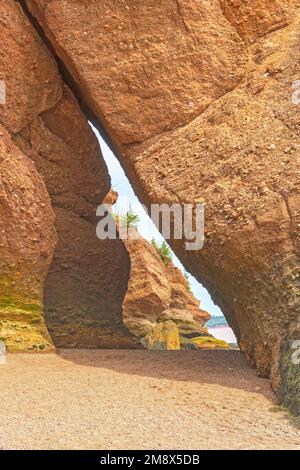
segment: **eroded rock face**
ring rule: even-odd
[[[220,4],[223,12],[228,21],[235,27],[239,34],[247,43],[251,43],[263,36],[267,34],[287,26],[293,15],[294,8],[296,8],[297,0],[275,0],[271,2],[267,0],[220,0]]]
[[[242,41],[235,29],[222,14],[219,2],[214,0],[207,2],[199,0],[166,0],[163,6],[155,0],[139,0],[124,2],[94,0],[72,3],[61,0],[46,2],[33,0],[26,3],[44,29],[59,55],[72,72],[73,77],[83,89],[85,98],[119,147],[136,142],[141,142],[164,131],[184,125],[209,106],[213,101],[232,89],[240,82],[246,58]]]
[[[208,321],[210,320],[211,316],[209,313],[201,309],[199,302],[189,290],[188,287],[187,282],[180,270],[171,263],[166,266],[168,283],[171,289],[171,301],[168,309],[164,311],[161,318],[170,319],[176,322],[183,332],[186,331],[197,330],[197,325],[201,327]]]
[[[128,287],[123,304],[123,316],[126,327],[149,349],[180,349],[180,339],[181,335],[204,336],[209,337],[208,330],[202,326],[210,319],[210,315],[199,307],[199,302],[188,290],[187,282],[179,269],[175,267],[171,261],[165,266],[156,249],[139,234],[136,229],[131,228],[129,232],[129,238],[123,239],[130,258],[131,266]]]
[[[298,125],[299,110],[292,102],[291,86],[299,71],[299,60],[295,56],[299,50],[299,25],[295,24],[253,47],[252,70],[244,84],[225,97],[187,126],[165,136],[156,138],[136,149],[136,167],[138,174],[142,175],[145,190],[153,192],[159,201],[174,202],[174,193],[181,201],[192,202],[200,197],[206,201],[206,241],[204,249],[198,253],[186,254],[185,261],[193,273],[200,272],[201,278],[211,291],[235,330],[242,349],[251,361],[264,375],[268,374],[279,343],[288,332],[289,324],[297,319],[299,312],[299,279],[297,275],[299,267],[299,247],[297,222],[299,217],[299,134]],[[179,254],[183,252],[183,247],[176,242],[175,246]],[[159,160],[159,171],[152,171]],[[174,166],[174,173],[168,170]]]
[[[72,211],[55,207],[56,223],[60,228],[60,236],[45,287],[46,320],[49,331],[56,347],[89,348],[135,348],[139,343],[124,326],[122,314],[122,304],[126,291],[130,266],[127,252],[121,241],[111,240],[100,241],[95,237],[95,226]]]
[[[132,229],[132,235],[127,239],[123,239],[130,257],[130,262],[131,266],[127,292],[123,304],[123,314],[124,322],[128,329],[138,337],[142,338],[150,334],[157,323],[159,317],[165,309],[169,308],[171,296],[171,289],[167,279],[165,267],[155,249],[147,242],[143,239],[135,229]]]
[[[13,0],[8,0],[0,4],[1,23],[0,28],[1,45],[0,66],[0,80],[4,80],[6,84],[6,105],[1,107],[0,120],[10,133],[16,133],[23,129],[41,113],[50,109],[60,100],[62,93],[61,81],[55,61],[36,33],[17,2]]]
[[[9,131],[15,145],[21,150],[20,155],[25,155],[33,161],[38,172],[43,176],[56,215],[55,224],[58,241],[50,271],[46,279],[46,263],[39,282],[40,290],[36,296],[41,302],[43,284],[45,289],[45,318],[56,346],[99,347],[130,346],[132,338],[122,323],[122,303],[126,290],[129,272],[129,258],[121,240],[102,242],[96,238],[96,209],[110,189],[110,179],[97,141],[86,119],[83,115],[72,93],[63,82],[54,58],[24,13],[18,2],[9,0],[0,4],[0,38],[3,49],[0,55],[0,79],[5,81],[7,93],[5,105],[0,106],[0,123]],[[31,278],[26,268],[18,270],[20,284],[28,285]],[[42,222],[37,234],[45,228],[45,239],[48,233]],[[6,341],[10,347],[11,336],[7,332]],[[7,268],[3,261],[1,272],[5,273]],[[24,250],[24,260],[31,255]],[[53,222],[53,214],[49,221],[49,228]]]
[[[299,3],[294,1],[209,1],[169,0],[162,6],[151,0],[119,3],[89,1],[71,5],[62,0],[55,0],[47,4],[40,0],[28,0],[28,5],[77,83],[82,96],[98,117],[118,148],[124,165],[143,202],[193,202],[201,198],[206,201],[206,241],[203,251],[187,254],[182,243],[174,241],[173,246],[185,265],[207,286],[226,315],[238,338],[242,350],[263,375],[272,374],[273,385],[277,390],[280,381],[295,394],[299,392],[288,376],[279,372],[282,342],[291,338],[291,325],[299,322],[299,114],[299,108],[292,99],[292,83],[299,78]]]
[[[7,131],[0,124],[0,340],[5,341],[7,347],[11,350],[50,350],[53,346],[44,322],[43,299],[43,289],[46,276],[51,262],[56,240],[56,235],[54,227],[54,217],[49,197],[44,182],[37,172],[32,162],[13,144]]]
[[[70,90],[65,86],[63,96],[55,107],[41,115],[14,138],[35,162],[40,173],[44,175],[56,214],[56,226],[59,237],[58,244],[45,287],[46,321],[56,346],[68,347],[117,347],[119,330],[119,348],[131,343],[122,322],[122,302],[126,291],[130,265],[126,249],[120,240],[101,241],[96,238],[96,208],[101,203],[109,188],[109,179],[96,138],[81,112]],[[115,334],[110,333],[115,328]],[[106,337],[105,330],[109,332]]]

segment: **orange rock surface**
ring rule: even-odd
[[[271,376],[273,389],[280,390],[286,404],[299,414],[299,370],[290,365],[291,343],[300,335],[299,272],[299,157],[300,150],[298,83],[300,79],[300,10],[298,0],[192,0],[166,0],[162,3],[155,0],[68,2],[64,0],[30,0],[19,2],[8,0],[0,5],[0,37],[3,48],[0,58],[0,79],[7,83],[7,104],[1,107],[0,122],[8,131],[24,156],[32,158],[43,176],[57,214],[56,228],[59,242],[48,280],[50,296],[46,302],[53,306],[56,296],[69,299],[66,316],[70,320],[84,317],[92,327],[108,315],[108,329],[122,321],[122,307],[130,272],[129,256],[122,241],[117,240],[114,246],[93,248],[86,259],[83,239],[92,247],[94,208],[109,190],[109,179],[98,147],[87,125],[87,118],[91,119],[111,140],[141,201],[148,205],[152,203],[194,203],[201,198],[205,203],[205,247],[195,252],[186,252],[184,241],[171,240],[172,246],[186,268],[207,287],[234,330],[242,350],[262,376]],[[153,322],[156,318],[155,301],[162,310],[169,291],[168,282],[145,276],[146,304]],[[68,253],[70,232],[67,219],[79,230],[72,244],[73,253]],[[72,294],[81,287],[83,303],[73,304]],[[113,309],[102,308],[98,319],[97,306],[101,299]],[[145,318],[142,305],[136,318]],[[159,294],[150,291],[158,282]],[[90,269],[91,278],[86,279],[86,269]],[[77,106],[78,99],[87,117]],[[111,259],[117,264],[111,268]],[[5,250],[3,259],[9,258]]]

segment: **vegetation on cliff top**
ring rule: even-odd
[[[168,245],[164,240],[160,246],[156,241],[157,240],[152,239],[151,242],[152,246],[156,249],[161,258],[161,259],[166,266],[172,261],[172,256],[171,251]]]
[[[128,211],[124,213],[114,213],[113,216],[118,224],[124,225],[127,229],[132,228],[137,228],[138,222],[139,224],[140,219],[139,215],[135,213],[131,210]]]

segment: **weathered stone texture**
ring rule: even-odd
[[[9,0],[0,4],[0,39],[2,46],[0,57],[0,79],[5,81],[7,95],[5,104],[0,107],[0,122],[9,132],[15,145],[19,147],[23,156],[24,164],[28,165],[25,155],[33,161],[37,170],[43,177],[56,214],[55,226],[58,237],[58,243],[48,276],[46,276],[49,265],[45,262],[44,271],[40,269],[39,291],[37,295],[41,303],[45,286],[45,316],[55,344],[64,345],[90,346],[109,345],[114,346],[118,342],[113,334],[116,323],[122,325],[122,303],[127,285],[129,269],[129,259],[123,243],[117,240],[106,244],[96,238],[96,209],[110,189],[110,179],[97,140],[71,92],[61,78],[56,61],[22,9],[18,2]],[[24,249],[20,262],[23,267],[18,273],[20,285],[29,286],[32,272],[25,267],[25,261],[31,254]],[[62,343],[60,327],[69,323],[72,328],[72,341]],[[47,230],[42,223],[38,230],[33,219],[32,226],[39,233],[45,229],[45,238],[53,223],[53,215],[48,220],[49,226]],[[122,337],[122,344],[130,344],[130,334],[127,339],[125,326],[117,328]],[[3,253],[1,273],[6,273],[8,261]],[[103,324],[110,332],[108,337],[98,331]],[[9,347],[13,332],[7,330],[5,337]],[[22,161],[19,161],[20,181],[22,174]],[[24,286],[23,296],[31,296]],[[123,269],[115,269],[115,263],[122,265]],[[85,335],[76,335],[76,331],[84,331]],[[88,331],[92,332],[93,339],[88,338]],[[15,186],[19,186],[16,174]]]
[[[47,350],[52,348],[52,343],[45,327],[43,305],[43,289],[46,276],[52,259],[56,238],[54,227],[54,217],[49,197],[44,182],[37,172],[32,162],[13,144],[7,131],[0,124],[0,340],[5,341],[7,346],[11,350]]]
[[[300,22],[298,2],[281,0],[270,2],[265,0],[241,1],[165,1],[163,5],[151,0],[127,2],[79,2],[74,5],[62,0],[55,0],[46,4],[38,0],[28,0],[28,5],[72,75],[85,102],[89,105],[116,145],[123,163],[143,202],[193,202],[199,198],[206,200],[206,242],[203,251],[187,254],[182,243],[173,240],[173,246],[184,263],[210,290],[236,332],[242,350],[263,375],[271,373],[274,387],[278,389],[281,341],[290,337],[290,325],[298,321],[299,309],[299,107],[292,100],[292,83],[299,78]]]
[[[181,126],[190,121],[210,105],[213,101],[232,89],[240,82],[246,57],[241,39],[234,28],[223,16],[219,2],[215,0],[204,2],[200,0],[166,0],[163,5],[155,0],[137,0],[130,2],[110,0],[103,2],[96,0],[73,2],[54,0],[44,5],[40,0],[33,0],[26,3],[44,29],[46,34],[84,93],[86,100],[119,147],[136,142],[141,142],[161,132]]]
[[[162,261],[157,251],[151,244],[141,237],[137,230],[132,228],[129,232],[129,238],[123,239],[130,258],[130,273],[128,287],[123,304],[123,316],[126,327],[136,336],[141,339],[143,344],[150,349],[180,349],[180,341],[181,335],[205,336],[209,337],[208,330],[202,326],[210,319],[210,315],[199,307],[200,303],[188,290],[187,282],[179,269],[175,267],[171,260],[166,264]]]

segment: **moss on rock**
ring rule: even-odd
[[[43,308],[39,300],[22,298],[17,296],[13,297],[4,296],[0,298],[0,340],[5,342],[8,351],[42,351],[51,350],[53,347],[51,340],[44,322],[43,313]]]
[[[154,350],[180,350],[180,339],[179,330],[176,324],[172,321],[165,321],[157,324],[149,335],[142,339],[142,343],[147,349]]]
[[[182,335],[180,339],[181,345],[181,349],[192,349],[196,350],[203,349],[207,350],[216,349],[230,349],[230,347],[225,341],[217,339],[211,336],[198,336],[190,338],[187,338],[183,336]]]
[[[280,361],[281,384],[279,391],[279,396],[281,404],[289,408],[294,415],[300,416],[300,365],[297,360],[300,356],[294,347],[295,343],[293,340],[286,340],[282,346],[281,363]]]
[[[41,303],[37,300],[31,300],[21,299],[14,297],[13,298],[9,297],[0,297],[0,318],[2,314],[6,316],[15,315],[23,315],[30,318],[34,320],[39,320],[41,315],[42,307]]]

